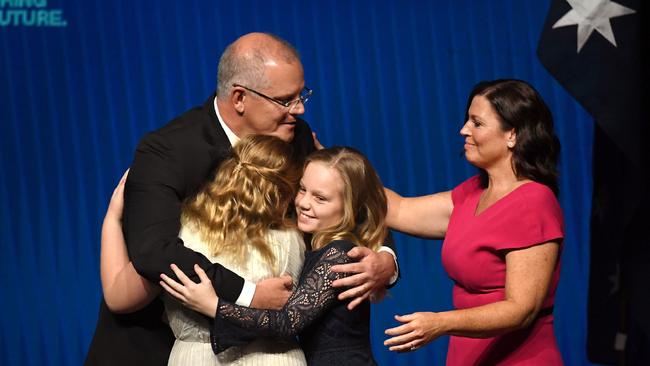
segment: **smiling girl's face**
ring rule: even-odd
[[[322,163],[318,162],[310,162],[305,169],[295,201],[298,228],[303,232],[314,233],[329,228],[333,227],[339,224],[343,215],[343,182],[338,172]]]

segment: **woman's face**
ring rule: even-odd
[[[337,171],[319,162],[310,162],[305,169],[295,201],[298,228],[303,232],[314,233],[336,225],[341,221],[343,214],[343,182]]]
[[[492,107],[488,99],[480,95],[476,95],[472,101],[468,113],[469,118],[459,132],[465,139],[464,151],[466,159],[472,164],[480,168],[486,169],[508,159],[511,155],[510,149],[514,146],[515,140],[514,130],[507,131],[503,131],[497,114]]]

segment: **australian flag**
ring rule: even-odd
[[[650,143],[647,125],[650,121],[650,106],[648,102],[648,60],[645,55],[649,52],[650,38],[648,33],[647,0],[552,0],[538,47],[538,56],[542,63],[558,82],[572,95],[595,120],[593,163],[593,193],[591,219],[591,257],[588,314],[587,355],[592,362],[611,364],[650,365],[650,228],[645,219],[649,209],[647,171],[649,167],[648,150]]]

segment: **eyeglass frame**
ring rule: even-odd
[[[237,83],[233,83],[232,86],[235,87],[240,87],[281,106],[290,110],[298,104],[298,101],[304,105],[308,100],[313,93],[313,90],[305,86],[301,91],[301,93],[306,90],[307,94],[306,96],[301,95],[296,99],[289,101],[282,101],[272,97],[266,95],[260,92],[253,89]]]

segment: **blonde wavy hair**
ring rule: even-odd
[[[229,253],[240,263],[244,263],[251,248],[258,250],[267,262],[274,265],[276,259],[265,238],[269,229],[284,229],[296,226],[286,215],[289,203],[293,200],[300,175],[300,166],[295,159],[291,145],[275,137],[260,135],[252,135],[243,139],[232,149],[231,156],[222,163],[213,180],[203,187],[195,197],[185,202],[181,212],[181,223],[196,229],[212,254]]]
[[[335,147],[317,151],[309,155],[304,165],[305,169],[309,163],[321,163],[337,172],[343,181],[343,214],[341,220],[338,224],[315,233],[312,238],[312,249],[317,249],[335,240],[348,240],[356,244],[376,250],[383,242],[387,234],[387,227],[385,221],[387,210],[387,200],[382,183],[374,168],[365,156],[355,149],[347,147]]]

